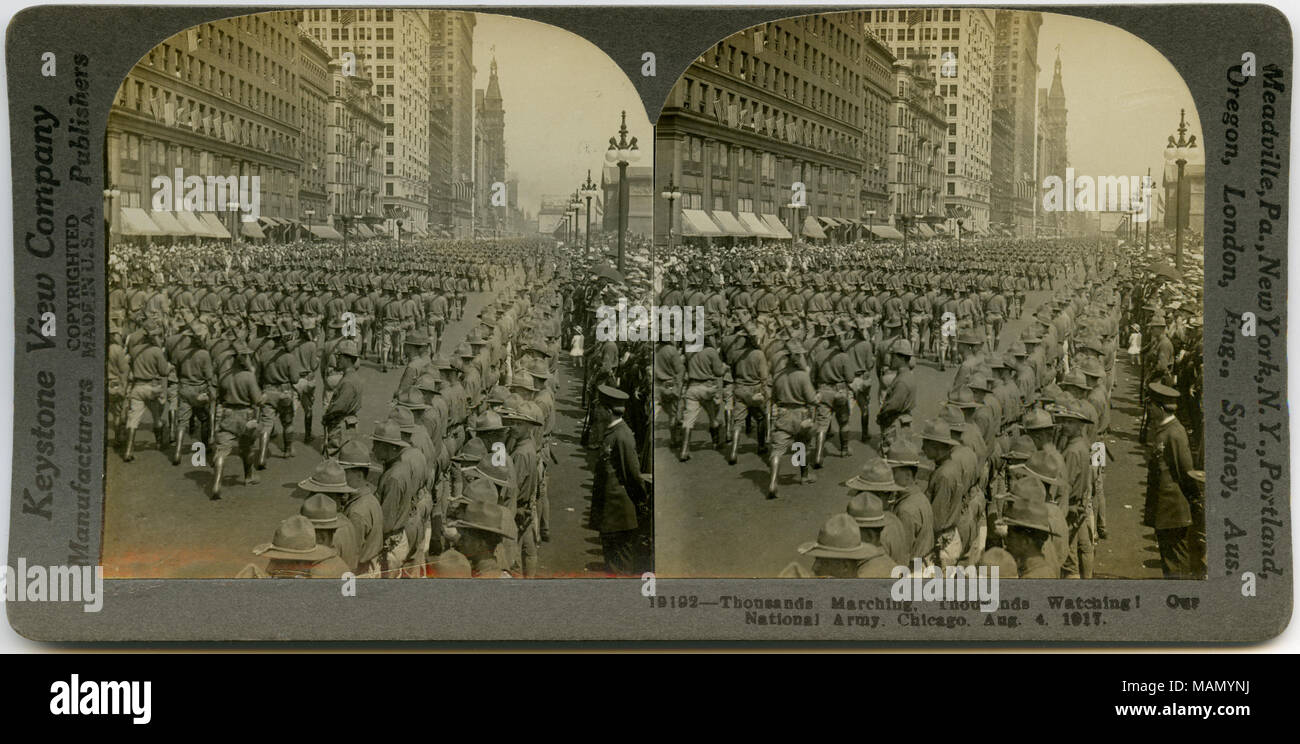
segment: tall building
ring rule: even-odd
[[[446,233],[451,236],[455,230],[454,224],[455,204],[452,176],[452,134],[449,104],[435,86],[431,93],[429,136],[430,153],[429,162],[430,231],[439,234]]]
[[[324,222],[329,212],[328,171],[326,164],[326,154],[329,145],[328,124],[331,108],[332,75],[328,51],[311,36],[299,30],[298,61],[299,119],[301,128],[299,182],[299,211],[303,220],[319,224]]]
[[[461,238],[472,234],[474,205],[474,78],[473,45],[476,20],[474,13],[461,11],[429,11],[431,35],[431,101],[446,107],[450,154],[449,167],[445,174],[449,197],[443,201],[445,212],[440,223],[451,227],[450,232]]]
[[[1014,232],[1017,236],[1031,236],[1034,230],[1035,201],[1039,193],[1038,184],[1035,180],[1036,124],[1038,109],[1036,98],[1039,67],[1037,59],[1039,32],[1042,22],[1041,12],[997,10],[995,18],[996,30],[993,96],[995,109],[1005,109],[1010,115],[1013,126],[1013,164],[1010,170]]]
[[[897,85],[895,68],[896,58],[883,42],[868,31],[863,38],[863,119],[861,192],[861,215],[873,212],[871,224],[878,224],[891,213],[890,160],[892,139],[889,135]]]
[[[327,152],[323,160],[327,174],[328,206],[321,221],[338,230],[348,226],[359,215],[373,215],[381,213],[382,173],[385,121],[383,102],[375,92],[368,67],[361,63],[346,68],[340,59],[330,62],[331,82],[327,123]]]
[[[872,224],[890,224],[897,228],[920,215],[927,226],[940,226],[945,220],[941,163],[945,162],[944,154],[950,147],[955,153],[955,144],[947,141],[948,126],[945,100],[938,94],[932,65],[927,55],[915,54],[910,60],[898,60],[893,66],[895,79],[888,135],[889,146],[888,177],[890,193],[890,209],[880,214]]]
[[[476,230],[484,231],[488,234],[498,234],[508,221],[508,203],[496,207],[493,203],[497,184],[505,185],[506,175],[506,163],[504,126],[505,114],[504,103],[499,85],[497,64],[494,57],[490,63],[489,87],[475,92],[476,138],[474,156],[476,176],[475,197]]]
[[[827,227],[834,229],[861,219],[863,192],[861,185],[865,148],[864,60],[869,53],[864,35],[864,10],[803,16],[759,25],[718,42],[691,65],[673,87],[655,129],[655,194],[665,189],[670,178],[683,195],[670,216],[667,209],[655,209],[655,236],[666,236],[670,226],[675,235],[715,238],[724,236],[790,239],[792,229],[803,237],[822,237]],[[878,178],[868,190],[880,188]]]
[[[1042,123],[1039,162],[1036,183],[1041,185],[1050,175],[1065,180],[1070,165],[1067,138],[1067,122],[1068,114],[1063,83],[1061,62],[1059,52],[1054,64],[1054,73],[1050,88],[1039,88],[1039,116]],[[1040,202],[1037,206],[1039,214],[1038,224],[1046,228],[1049,235],[1061,235],[1067,230],[1066,213],[1056,212],[1044,212]]]
[[[978,8],[902,9],[870,11],[870,29],[891,46],[895,57],[909,59],[918,54],[929,58],[936,72],[939,91],[945,100],[948,127],[945,159],[943,196],[946,214],[950,219],[965,218],[965,228],[980,234],[988,230],[992,170],[991,155],[992,84],[994,56],[994,11]]]
[[[300,120],[298,11],[275,11],[201,24],[162,41],[132,68],[119,87],[106,127],[106,178],[121,194],[109,219],[116,234],[216,237],[235,224],[222,205],[200,211],[183,209],[176,215],[149,217],[154,194],[153,179],[158,176],[173,178],[177,167],[187,176],[258,177],[261,216],[298,220],[302,132]],[[237,227],[249,238],[263,235],[255,222]]]
[[[1010,112],[1002,107],[994,110],[992,121],[992,182],[990,208],[991,214],[991,233],[1003,235],[1016,233],[1016,187],[1014,147],[1014,121]]]
[[[376,93],[382,101],[384,119],[383,168],[383,189],[380,199],[380,211],[366,214],[367,222],[391,227],[396,219],[402,219],[407,230],[424,231],[429,223],[429,166],[430,56],[431,40],[429,11],[373,8],[343,9],[305,9],[303,28],[329,49],[333,59],[341,59],[346,52],[354,54],[357,65],[364,64],[372,71]]]

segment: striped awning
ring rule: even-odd
[[[114,227],[121,236],[158,236],[164,234],[143,209],[134,207],[123,207],[119,210],[121,218]]]
[[[827,237],[821,226],[815,218],[811,216],[806,216],[800,232],[800,237],[816,239],[824,239]]]
[[[917,223],[916,226],[918,234],[923,237],[929,238],[935,235],[934,231],[926,223]]]
[[[244,237],[256,239],[263,239],[266,237],[260,226],[257,222],[241,222],[241,233]]]
[[[174,213],[175,218],[180,225],[187,230],[190,235],[207,238],[210,237],[216,237],[204,223],[199,218],[196,213],[182,210]]]
[[[215,238],[228,239],[231,237],[229,231],[217,216],[212,213],[200,213],[198,216],[201,221],[207,228],[210,235]]]
[[[308,228],[313,235],[328,240],[342,240],[344,236],[328,225],[312,225]]]
[[[869,229],[878,237],[885,239],[901,240],[903,236],[898,230],[891,226],[887,225],[871,225]]]
[[[183,226],[172,213],[166,211],[154,210],[148,214],[163,235],[184,237],[194,235],[191,231]]]
[[[750,213],[739,213],[737,216],[741,224],[754,236],[768,238],[776,238],[777,236],[757,215]]]
[[[760,216],[764,223],[776,238],[789,240],[793,237],[790,232],[782,222],[778,216],[769,214],[764,214]]]
[[[689,237],[715,237],[723,234],[718,225],[703,210],[683,209],[681,212],[682,234]]]
[[[363,223],[357,222],[352,227],[352,231],[360,237],[367,238],[374,237],[374,233]]]
[[[731,211],[721,210],[717,210],[710,213],[710,215],[717,223],[722,230],[724,235],[738,237],[749,237],[753,234],[743,226]]]

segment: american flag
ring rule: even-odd
[[[908,10],[907,19],[907,24],[909,27],[921,22],[923,17],[923,11],[918,9]]]
[[[355,10],[341,10],[339,16],[339,23],[345,26],[351,24],[355,19]]]

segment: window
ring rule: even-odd
[[[955,196],[955,182],[950,182],[946,183],[947,193],[948,196]]]

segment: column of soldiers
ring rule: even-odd
[[[119,246],[111,267],[109,376],[110,414],[124,462],[136,459],[136,431],[148,412],[156,445],[178,463],[187,455],[186,436],[201,444],[213,473],[211,499],[221,498],[229,457],[240,459],[244,485],[255,485],[273,447],[292,458],[301,412],[303,444],[311,444],[318,434],[312,413],[319,403],[322,462],[298,485],[306,492],[301,513],[281,523],[272,542],[257,549],[270,563],[246,569],[245,575],[334,576],[346,571],[373,576],[534,576],[538,570],[540,544],[549,539],[548,467],[555,462],[551,441],[556,419],[556,377],[563,308],[559,279],[570,274],[570,258],[551,241],[525,240],[480,244],[447,241],[406,247],[400,255],[386,240],[354,245],[354,251],[303,243],[280,246]],[[386,414],[370,425],[362,421],[362,360],[403,369]],[[468,292],[487,292],[492,298],[473,321],[465,341],[445,338],[446,323],[464,318]]]
[[[887,577],[894,566],[1000,565],[1004,576],[1090,578],[1094,572],[1096,543],[1107,536],[1105,482],[1107,453],[1099,441],[1109,428],[1121,334],[1142,257],[1131,247],[1065,239],[1050,241],[997,240],[923,243],[903,252],[897,244],[786,247],[742,246],[705,252],[686,247],[669,260],[660,304],[705,308],[707,333],[698,352],[663,340],[655,355],[656,392],[670,428],[669,443],[680,462],[690,461],[695,430],[703,423],[728,463],[736,465],[740,440],[751,435],[769,470],[767,498],[779,497],[783,468],[794,466],[800,484],[813,484],[829,453],[852,457],[852,428],[864,444],[860,473],[845,483],[847,504],[800,553],[813,557],[813,575]],[[1200,302],[1191,297],[1181,306],[1187,342],[1180,355],[1168,349],[1169,339],[1152,340],[1143,354],[1141,384],[1166,445],[1154,447],[1146,519],[1155,529],[1168,575],[1184,575],[1174,524],[1186,522],[1182,511],[1168,520],[1166,502],[1193,500],[1189,459],[1176,412],[1199,395],[1199,325]],[[948,391],[918,390],[917,362],[953,372]],[[940,415],[917,421],[918,399],[940,397]],[[1016,321],[1020,332],[1007,332],[1007,321]]]

